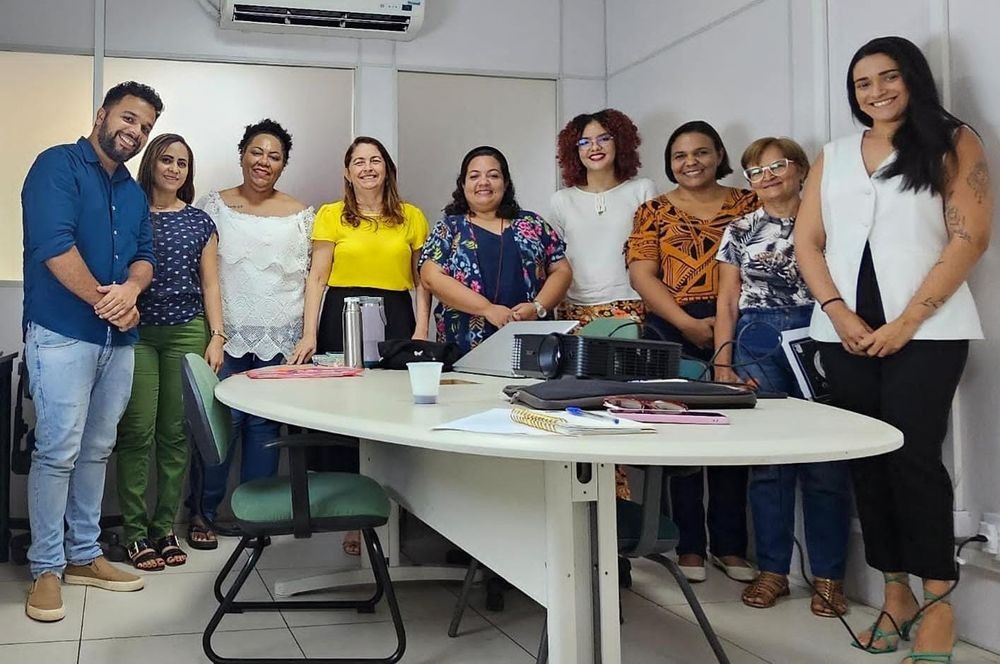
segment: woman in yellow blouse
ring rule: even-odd
[[[307,362],[315,352],[342,352],[342,314],[344,298],[354,296],[378,296],[383,298],[386,318],[386,339],[399,338],[427,339],[431,295],[421,284],[416,272],[416,261],[428,233],[428,222],[420,209],[401,200],[397,187],[396,167],[385,147],[376,139],[360,135],[350,145],[344,159],[344,199],[321,207],[316,215],[312,235],[311,266],[306,286],[303,337],[289,357],[289,364]],[[416,290],[417,305],[415,314],[410,292]]]
[[[290,364],[307,362],[315,352],[339,352],[343,350],[342,313],[345,296],[382,296],[386,321],[385,339],[426,339],[428,335],[431,294],[420,283],[416,263],[428,232],[428,222],[420,209],[401,200],[397,187],[397,169],[387,150],[377,139],[360,135],[349,146],[344,159],[344,199],[321,207],[316,215],[312,233],[311,268],[306,282],[303,336],[289,357]],[[310,450],[309,467],[314,470],[358,472],[357,448],[332,446]],[[358,531],[345,535],[343,547],[348,554],[360,555]],[[415,314],[410,290],[416,290],[416,310]]]

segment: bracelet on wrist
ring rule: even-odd
[[[224,341],[228,341],[228,336],[221,330],[214,329],[210,331],[210,336],[215,337],[217,336],[222,338]]]
[[[833,298],[828,299],[820,304],[820,309],[825,312],[826,306],[832,303],[837,302],[844,302],[843,298],[838,296]]]

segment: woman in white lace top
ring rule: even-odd
[[[244,182],[234,188],[211,192],[197,205],[212,217],[219,233],[219,265],[225,336],[225,357],[220,377],[283,362],[302,334],[305,278],[308,272],[310,239],[314,210],[274,187],[286,166],[292,143],[290,134],[279,124],[268,119],[247,127],[239,147]],[[241,482],[274,475],[278,466],[278,450],[263,446],[279,436],[280,423],[233,410],[233,426],[242,441]],[[229,465],[229,459],[219,466],[192,470],[203,474],[201,497],[192,494],[188,503],[191,513],[188,541],[193,548],[213,548],[217,545],[211,523],[225,494]]]

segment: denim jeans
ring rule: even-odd
[[[28,511],[32,538],[28,553],[31,575],[36,578],[46,571],[61,575],[66,564],[86,564],[101,555],[98,536],[107,461],[115,444],[117,425],[131,394],[134,356],[132,347],[110,345],[111,331],[105,344],[97,345],[61,335],[30,322],[25,335],[25,355],[29,376],[29,386],[36,413],[35,444],[28,479]]]
[[[280,434],[281,423],[232,409],[232,440],[227,457],[221,464],[214,466],[204,466],[198,461],[193,462],[191,472],[201,474],[201,514],[214,521],[218,508],[225,496],[233,451],[242,441],[241,483],[256,479],[271,477],[277,473],[279,462],[279,450],[275,448],[264,448],[265,444],[274,441]],[[262,360],[252,353],[236,358],[226,353],[220,373],[220,380],[253,369],[281,364],[284,359],[280,354],[269,360]],[[198,481],[192,481],[187,505],[192,514],[198,510],[198,501],[194,493],[197,489]]]
[[[811,570],[814,576],[836,579],[844,578],[850,511],[849,468],[844,462],[819,462],[821,463],[755,466],[750,471],[749,498],[754,526],[758,564],[761,570],[779,574],[788,574],[793,548],[796,484],[801,486],[805,536]],[[798,398],[801,393],[780,343],[780,331],[808,326],[813,305],[804,306],[742,310],[737,325],[734,361],[741,376],[756,379],[762,390],[785,393]]]

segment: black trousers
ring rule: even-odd
[[[893,452],[850,462],[858,512],[862,527],[866,560],[870,566],[884,572],[905,571],[923,578],[953,580],[957,577],[954,556],[953,494],[951,479],[942,461],[942,446],[946,433],[950,409],[968,354],[968,341],[911,341],[897,353],[885,358],[866,358],[849,354],[840,344],[820,343],[821,357],[829,379],[835,403],[840,407],[879,419],[901,430],[904,435],[904,446]]]
[[[968,356],[968,340],[941,341],[915,340],[887,358],[870,358],[851,355],[838,343],[818,344],[836,406],[876,418],[898,428],[904,434],[904,446],[894,452],[850,462],[858,512],[861,522],[867,564],[884,572],[907,572],[926,579],[951,580],[958,578],[954,555],[953,490],[950,477],[942,461],[942,446],[946,434],[951,405]],[[856,313],[874,330],[887,323],[869,246],[866,245],[859,273]]]
[[[317,332],[317,353],[341,352],[343,348],[343,334],[342,315],[345,297],[362,296],[382,296],[386,322],[385,339],[410,339],[416,326],[412,300],[409,291],[393,291],[375,288],[357,287],[329,287],[326,294]],[[315,471],[359,473],[359,453],[356,445],[313,447],[307,450],[307,464],[309,469]],[[356,443],[356,439],[344,436],[346,442]]]
[[[677,555],[694,554],[705,557],[708,549],[716,556],[746,556],[748,539],[746,514],[747,504],[748,466],[713,466],[689,475],[670,478],[670,494],[673,508],[672,516],[679,529],[679,541],[676,549]],[[647,312],[645,322],[648,328],[643,335],[645,339],[681,342],[683,355],[707,362],[712,359],[713,349],[696,347],[682,335],[678,329],[652,312]],[[686,313],[697,319],[715,316],[716,302],[712,300],[689,303],[682,306]],[[706,538],[705,480],[708,484],[707,534]]]

